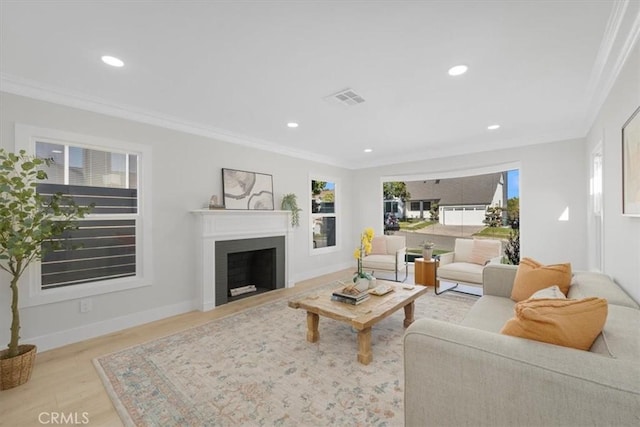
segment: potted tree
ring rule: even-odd
[[[12,297],[11,302],[11,337],[7,349],[0,351],[0,390],[12,388],[22,384],[30,379],[37,348],[33,345],[19,345],[20,319],[18,305],[18,285],[19,279],[33,261],[42,259],[44,242],[48,248],[55,249],[61,245],[53,239],[68,230],[77,228],[75,221],[83,217],[91,207],[80,207],[61,194],[57,194],[46,198],[39,195],[36,190],[38,182],[47,178],[47,174],[39,167],[50,164],[50,160],[41,159],[30,156],[23,150],[16,154],[0,148],[0,269],[9,274]]]

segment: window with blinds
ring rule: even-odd
[[[78,222],[79,228],[55,238],[60,245],[56,248],[44,247],[44,255],[41,264],[41,289],[45,290],[92,282],[116,279],[136,275],[137,269],[137,228],[139,219],[138,204],[138,154],[105,151],[49,142],[36,142],[36,156],[53,160],[52,164],[43,167],[48,176],[46,183],[38,184],[38,193],[45,197],[59,192],[68,196],[81,206],[95,205],[88,217]]]

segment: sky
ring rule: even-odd
[[[515,170],[511,170],[507,172],[507,186],[508,198],[519,197],[519,170],[517,169]]]

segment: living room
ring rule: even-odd
[[[152,80],[159,99],[172,83],[171,76],[156,77],[151,70],[140,64],[132,81],[123,82],[123,76],[106,69],[94,70],[93,79],[111,88],[97,93],[83,92],[84,83],[74,84],[63,77],[67,70],[54,58],[28,53],[40,42],[24,38],[27,16],[42,22],[51,10],[35,3],[28,6],[2,1],[2,70],[0,92],[0,147],[12,152],[29,145],[33,136],[75,141],[82,140],[85,144],[142,147],[144,161],[141,249],[144,258],[139,279],[133,287],[106,292],[90,291],[48,299],[30,291],[31,283],[22,283],[21,341],[38,345],[39,357],[46,359],[48,350],[198,310],[197,218],[193,211],[205,208],[213,194],[222,199],[222,169],[226,168],[271,174],[276,210],[284,194],[295,193],[302,208],[300,226],[293,229],[290,282],[299,283],[354,268],[353,250],[363,228],[373,227],[376,234],[382,234],[382,182],[416,177],[443,178],[493,172],[515,165],[520,171],[521,253],[545,263],[570,262],[575,270],[599,270],[611,276],[636,301],[640,301],[640,220],[622,213],[622,128],[640,104],[640,4],[636,1],[611,2],[607,15],[596,21],[606,26],[610,19],[619,25],[615,34],[601,32],[593,45],[590,69],[579,76],[584,91],[593,91],[571,101],[579,105],[580,125],[565,127],[559,117],[555,128],[507,139],[484,135],[462,139],[460,144],[436,143],[419,152],[394,150],[393,141],[377,148],[377,160],[369,160],[361,147],[344,146],[344,160],[338,149],[324,155],[292,146],[279,146],[237,130],[225,132],[215,123],[201,124],[187,116],[172,115],[170,109],[159,115],[118,100],[117,96],[107,103],[110,89],[122,95],[145,80]],[[310,245],[310,183],[315,178],[335,182],[338,224],[336,250],[315,252]],[[597,251],[590,186],[592,153],[601,146],[603,166],[601,251]],[[10,324],[10,294],[7,276],[1,276],[0,301],[2,326]],[[30,68],[50,68],[57,79],[38,81],[38,74],[18,72]],[[7,393],[29,400],[28,386],[0,395],[2,412],[8,409]],[[249,122],[256,113],[243,117],[242,102],[230,98],[229,109]],[[520,119],[527,130],[539,126],[536,116]],[[1,327],[0,342],[9,342],[9,328]],[[89,310],[80,311],[80,299],[90,299]],[[448,120],[473,121],[473,117],[461,114]],[[374,88],[363,80],[363,93],[374,93]],[[66,406],[51,402],[50,412]],[[301,121],[299,128],[284,131],[302,131],[307,124]],[[573,76],[564,74],[559,81],[570,81]],[[607,46],[606,55],[600,52],[600,42]],[[121,80],[117,84],[105,82],[113,78]],[[93,48],[78,46],[85,53]],[[572,48],[582,48],[579,39]],[[568,208],[568,218],[559,219]],[[19,60],[22,48],[26,61]],[[548,74],[561,72],[550,67]],[[334,89],[332,79],[326,90]],[[601,252],[601,262],[593,256]]]

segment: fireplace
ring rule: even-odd
[[[222,241],[217,241],[215,245],[215,275],[216,279],[215,288],[215,304],[218,306],[235,300],[280,288],[284,288],[285,246],[285,240],[283,236],[256,238]],[[255,290],[244,292],[250,287]]]
[[[192,212],[199,221],[193,237],[197,243],[196,266],[196,303],[198,308],[203,311],[211,310],[227,302],[232,301],[234,297],[229,297],[230,289],[247,285],[241,285],[240,280],[247,280],[256,286],[257,291],[250,294],[286,287],[293,287],[292,263],[290,258],[293,253],[293,229],[291,225],[291,215],[290,211],[238,210],[216,210],[201,209]],[[249,278],[241,279],[242,274],[233,273],[230,286],[228,274],[230,269],[228,255],[256,251],[260,253],[251,255],[231,256],[233,265],[245,263],[257,256],[257,264],[263,264],[268,260],[275,261],[271,270],[265,269],[259,273],[246,273]],[[273,281],[263,281],[267,277],[272,277]],[[266,255],[262,251],[268,251],[273,255]]]

